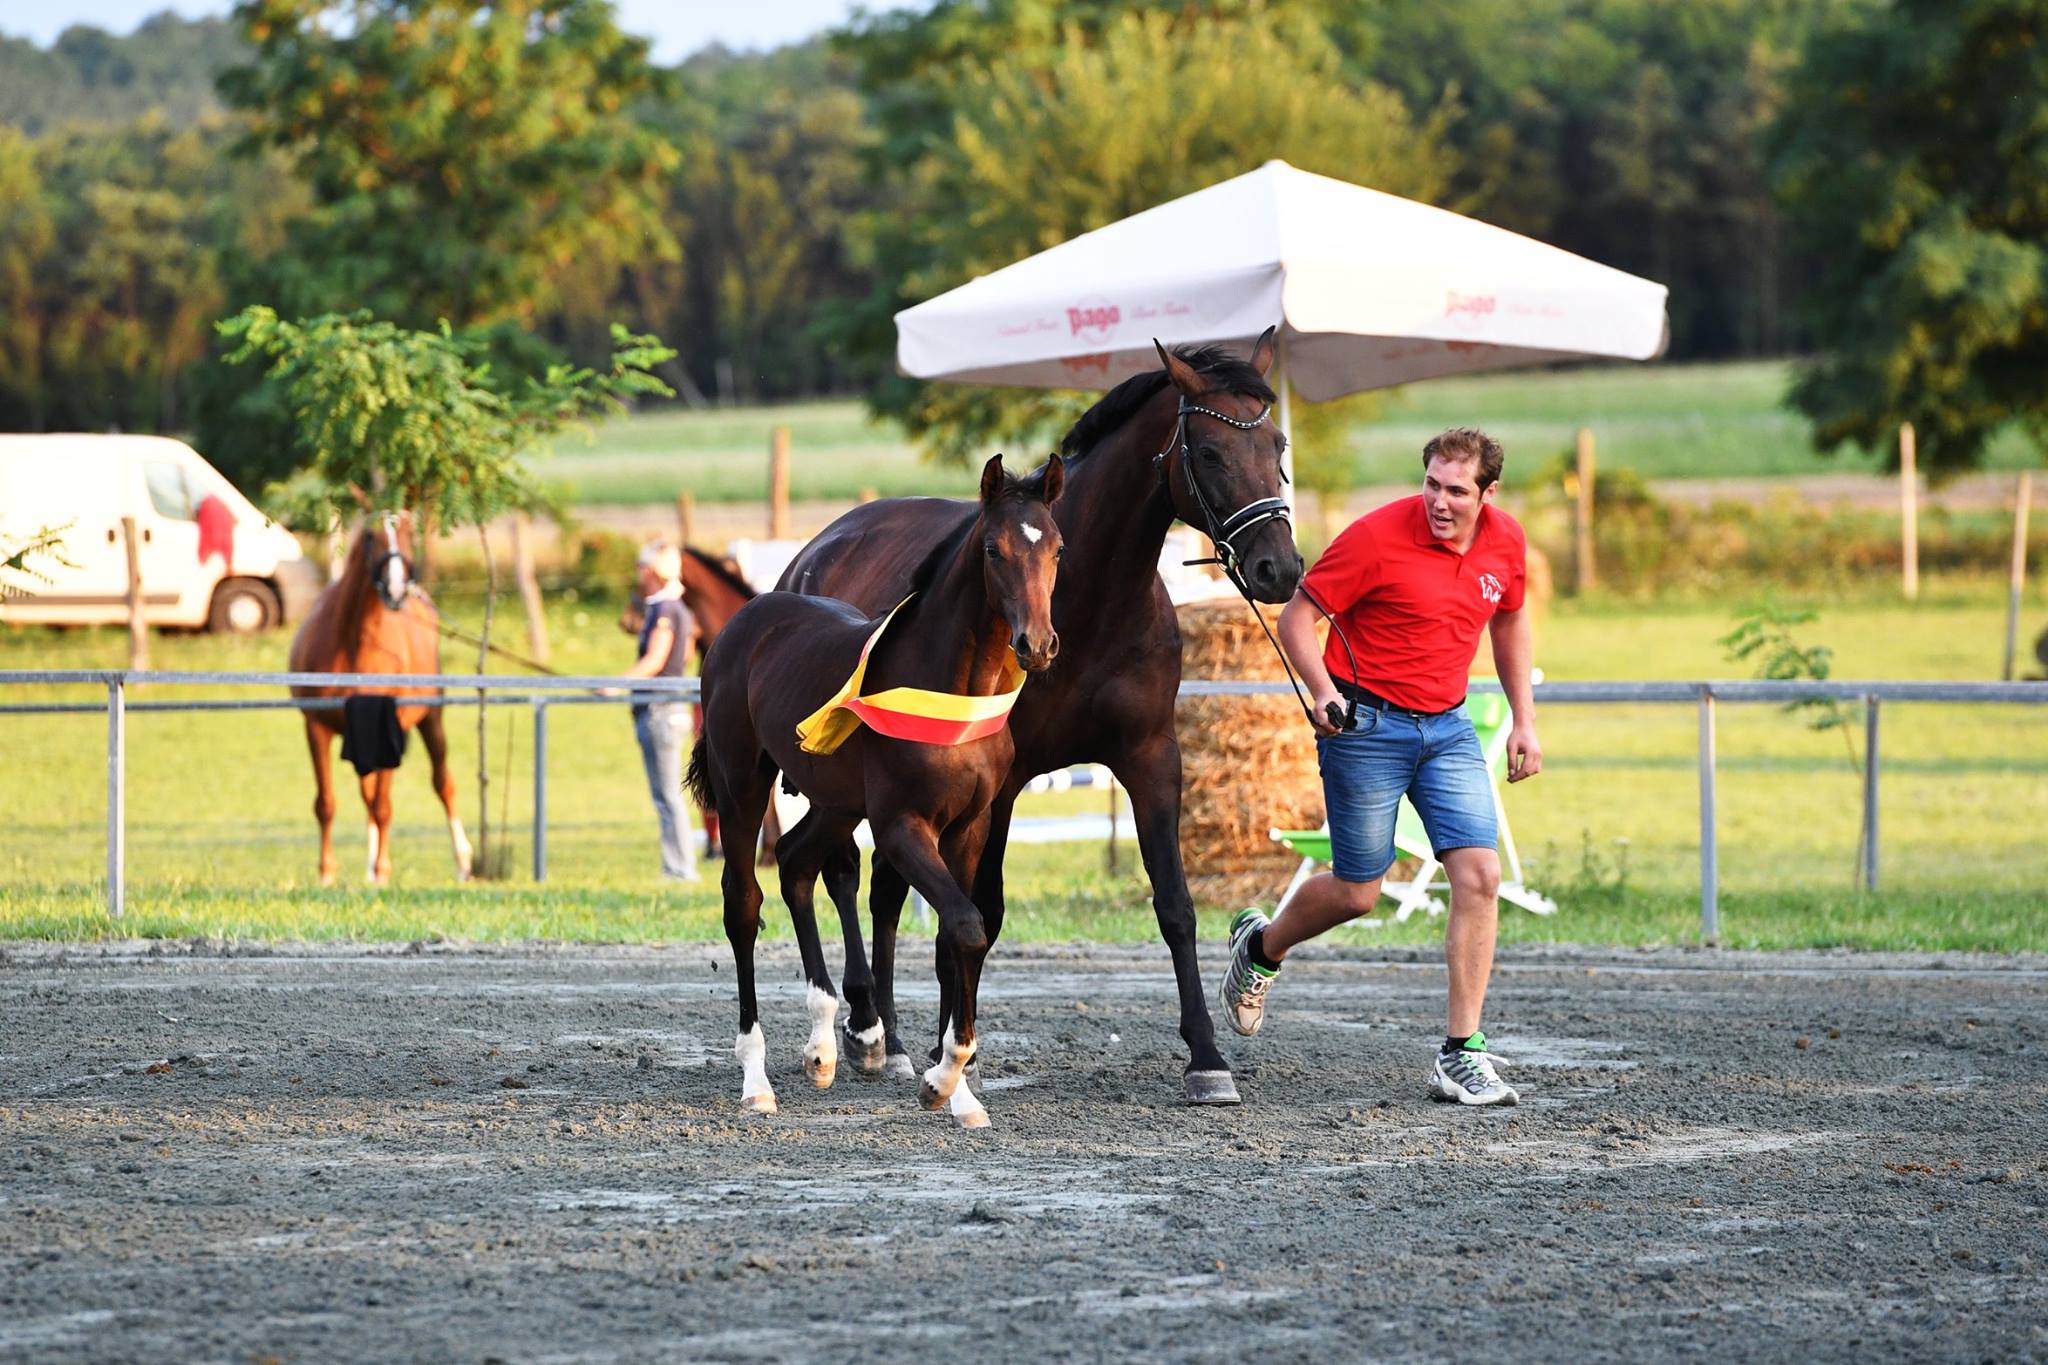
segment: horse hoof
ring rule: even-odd
[[[828,1060],[817,1056],[812,1056],[805,1059],[806,1070],[816,1088],[822,1090],[831,1088],[836,1078],[837,1058]]]
[[[922,1107],[928,1110],[935,1111],[948,1106],[951,1096],[940,1091],[929,1078],[920,1079],[919,1092],[919,1101]]]
[[[906,1053],[895,1053],[887,1055],[882,1067],[885,1078],[897,1080],[912,1080],[916,1075],[914,1065]]]
[[[758,1114],[773,1115],[779,1113],[776,1099],[772,1091],[743,1097],[742,1107],[745,1111]]]
[[[885,1041],[878,1025],[871,1040],[864,1039],[848,1025],[841,1030],[845,1050],[854,1059],[859,1070],[864,1074],[873,1075],[882,1071],[885,1061]]]
[[[1191,1105],[1234,1106],[1242,1102],[1231,1071],[1225,1070],[1184,1072],[1183,1082],[1186,1101]]]
[[[976,1130],[988,1128],[990,1121],[989,1116],[985,1108],[978,1106],[967,1110],[955,1112],[952,1117],[956,1127],[967,1130]]]

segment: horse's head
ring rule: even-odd
[[[1269,417],[1274,394],[1261,384],[1257,393],[1219,386],[1154,340],[1179,403],[1173,438],[1160,454],[1161,472],[1178,518],[1210,536],[1225,567],[1259,600],[1271,603],[1287,602],[1297,588],[1304,568],[1286,508],[1281,458],[1285,441]],[[1275,328],[1268,328],[1255,345],[1250,364],[1262,378],[1269,373],[1275,356]]]
[[[1059,651],[1059,642],[1051,621],[1051,598],[1064,541],[1050,510],[1063,488],[1063,462],[1056,453],[1041,472],[1027,479],[1014,479],[1004,473],[1001,455],[993,456],[984,467],[981,484],[981,513],[973,532],[982,547],[984,579],[989,604],[1005,619],[1018,665],[1031,673],[1048,669]]]
[[[361,541],[367,576],[387,609],[395,612],[403,608],[414,583],[412,561],[405,551],[412,538],[414,524],[412,514],[404,511],[389,511],[371,516]]]

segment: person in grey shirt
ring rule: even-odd
[[[692,882],[699,880],[681,785],[683,755],[692,733],[690,704],[679,700],[632,704],[632,717],[660,827],[662,875],[670,879]],[[637,573],[646,608],[639,635],[639,657],[623,674],[632,678],[681,678],[694,656],[698,632],[694,617],[682,600],[680,549],[664,540],[648,544],[639,555]]]

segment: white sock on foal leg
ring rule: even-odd
[[[450,816],[448,822],[452,853],[459,881],[466,881],[471,877],[473,857],[472,847],[459,817]]]
[[[972,1092],[964,1073],[949,1101],[949,1109],[954,1122],[963,1128],[972,1130],[989,1126],[989,1117],[984,1106]]]
[[[776,1099],[765,1072],[765,1037],[758,1021],[748,1032],[737,1035],[735,1054],[743,1069],[742,1108],[752,1112],[772,1114],[778,1112]]]
[[[972,1044],[962,1047],[954,1040],[949,1025],[941,1024],[944,1036],[941,1059],[924,1073],[920,1098],[927,1109],[937,1109],[947,1104],[962,1081],[967,1064],[972,1059],[974,1048]]]
[[[804,1064],[816,1088],[827,1089],[834,1083],[838,1058],[835,1028],[839,1002],[837,995],[809,984],[806,999],[811,1022],[811,1033],[804,1051]]]
[[[375,820],[368,822],[367,832],[366,880],[374,885],[377,879],[377,865],[379,850],[379,832]]]

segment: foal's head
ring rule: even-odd
[[[388,610],[397,611],[403,608],[414,581],[412,561],[406,551],[412,539],[414,520],[410,512],[401,510],[373,514],[367,518],[358,549],[362,570]]]
[[[1063,462],[1055,453],[1043,470],[1022,480],[1005,475],[1000,454],[986,462],[981,483],[981,513],[971,535],[982,547],[984,581],[989,604],[1008,623],[1011,645],[1020,666],[1033,673],[1047,669],[1059,652],[1059,642],[1051,621],[1051,597],[1064,541],[1050,510],[1063,486]]]

